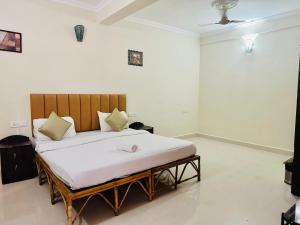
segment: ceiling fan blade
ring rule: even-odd
[[[199,24],[199,27],[205,27],[218,24],[220,23],[210,23],[208,24]]]
[[[230,20],[229,23],[241,23],[248,22],[246,20]]]

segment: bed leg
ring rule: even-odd
[[[41,172],[40,165],[37,158],[35,159],[35,163],[38,175],[39,185],[42,185],[41,178]]]
[[[73,225],[73,212],[72,201],[69,201],[67,204],[67,225]]]
[[[200,156],[198,159],[198,172],[197,170],[198,174],[198,183],[201,179],[201,169],[200,160]]]
[[[50,178],[49,182],[50,196],[52,206],[53,205],[55,204],[54,197],[54,185],[52,180]]]
[[[152,182],[151,183],[151,187],[152,191],[151,192],[152,196],[152,200],[155,194],[155,182],[154,173],[155,172],[151,171],[151,178]]]
[[[174,185],[176,191],[178,183],[178,164],[175,169],[175,182],[174,180],[175,184]]]
[[[115,209],[114,210],[115,216],[118,216],[119,214],[119,202],[118,191],[118,187],[114,187],[114,191],[115,205]]]
[[[152,191],[152,182],[153,182],[152,178],[152,174],[151,173],[148,179],[148,188],[149,196],[148,194],[149,200],[150,201],[152,201],[153,194]]]
[[[40,186],[43,185],[42,179],[42,175],[40,171],[38,173],[39,184]]]
[[[40,163],[36,157],[36,160],[35,161],[37,170],[38,176],[39,185],[43,185],[44,184],[42,176],[42,172],[44,171],[42,171]]]

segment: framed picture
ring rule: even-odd
[[[22,34],[16,32],[4,30],[0,30],[0,50],[5,51],[15,52],[20,53],[22,52]]]
[[[128,50],[128,65],[141,66],[143,66],[143,52],[136,51],[130,50]]]

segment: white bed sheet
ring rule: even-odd
[[[121,132],[104,132],[96,131],[80,133],[72,138],[67,138],[62,141],[57,142],[53,141],[36,141],[36,150],[47,163],[50,167],[52,171],[74,190],[92,186],[106,182],[113,179],[122,177],[171,162],[177,160],[191,156],[196,153],[196,146],[191,142],[173,138],[164,137],[148,133],[147,131],[139,131],[130,129],[126,129]],[[125,152],[117,148],[123,144],[128,145],[134,144],[138,145],[140,150],[134,153]]]

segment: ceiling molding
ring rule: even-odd
[[[97,13],[98,12],[100,11],[108,5],[112,3],[114,0],[101,0],[94,9]]]
[[[97,11],[96,7],[92,6],[91,4],[83,3],[82,1],[74,0],[51,0],[53,1],[67,5],[83,9],[90,11],[95,12]]]
[[[201,38],[200,45],[202,46],[213,45],[211,44],[222,43],[231,41],[240,40],[242,36],[238,35],[234,37],[219,39],[221,40],[207,41],[203,42],[203,41]],[[257,32],[258,35],[264,35],[272,33],[279,32],[291,29],[295,29],[300,27],[300,24],[296,24],[298,25],[292,25],[280,28],[276,28],[272,29],[262,32]]]
[[[95,6],[92,5],[87,3],[83,3],[82,1],[76,0],[53,0],[53,1],[64,4],[75,7],[83,9],[94,12],[98,12],[100,11],[108,5],[112,3],[115,0],[99,0],[99,3]]]
[[[167,25],[150,20],[140,18],[136,17],[128,17],[123,20],[130,22],[147,26],[163,30],[180,34],[182,34],[195,37],[200,37],[200,34],[182,29],[177,27]]]

